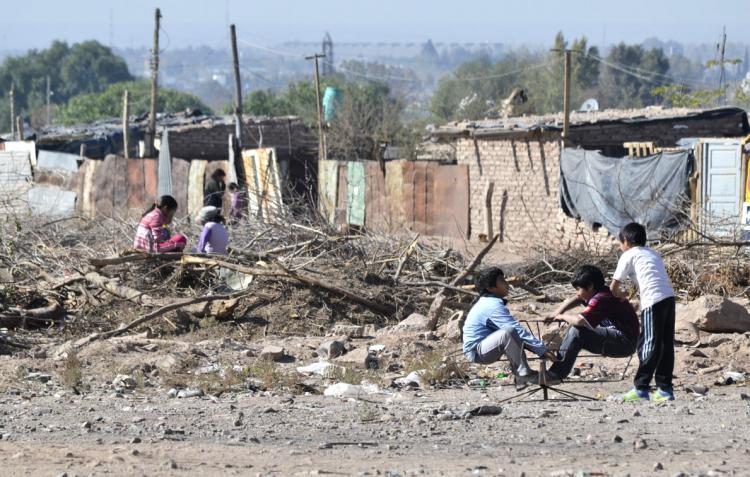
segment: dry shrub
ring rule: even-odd
[[[82,376],[83,378],[82,364],[76,353],[70,352],[67,357],[64,363],[64,367],[62,375],[62,382],[66,387],[73,388],[81,384]]]
[[[439,351],[431,351],[416,356],[411,360],[407,362],[406,367],[407,372],[411,372],[416,371],[420,373],[423,381],[432,385],[441,384],[448,384],[453,381],[465,379],[468,371],[468,363],[462,360],[460,361],[454,356],[446,355]]]
[[[296,374],[286,372],[272,360],[266,359],[257,359],[250,369],[250,374],[260,381],[261,386],[266,390],[280,388],[293,388],[297,383]]]

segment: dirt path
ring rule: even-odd
[[[41,396],[32,391],[7,391],[0,395],[0,463],[6,475],[322,475],[560,475],[748,475],[750,403],[739,396],[747,387],[715,388],[701,401],[681,391],[674,403],[560,402],[518,402],[503,404],[501,415],[463,418],[464,412],[481,404],[492,404],[515,393],[511,387],[479,389],[414,391],[372,396],[356,401],[329,397],[258,394],[226,394],[219,398],[169,399],[163,391],[147,390],[117,398],[102,389],[81,397],[67,392]],[[625,390],[627,383],[566,384],[564,388],[591,395]]]

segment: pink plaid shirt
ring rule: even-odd
[[[164,227],[164,215],[157,207],[143,217],[139,223],[134,241],[134,248],[152,253],[156,253],[158,244],[168,239],[168,233]]]

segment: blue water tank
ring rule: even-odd
[[[328,85],[325,90],[323,97],[324,120],[328,122],[332,121],[335,116],[337,108],[340,104],[343,95],[339,89]]]

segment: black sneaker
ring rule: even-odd
[[[523,376],[517,375],[516,374],[515,378],[516,389],[522,389],[531,384],[539,384],[539,372],[533,371],[528,374]]]
[[[553,372],[547,371],[545,374],[545,380],[544,384],[548,386],[552,386],[563,383],[562,382],[562,378],[561,378],[554,373]],[[541,384],[541,379],[540,382]]]

